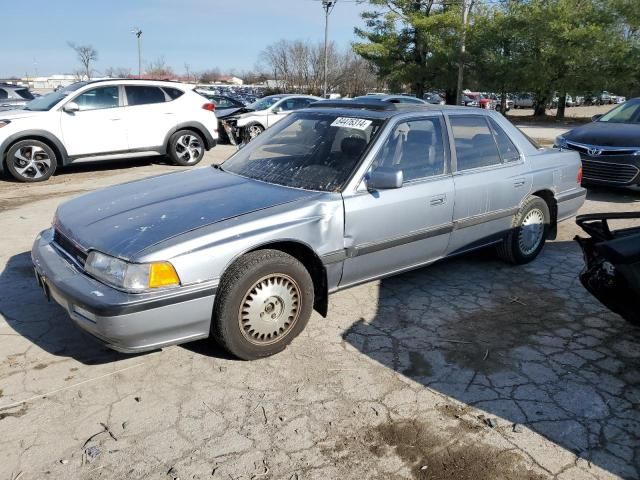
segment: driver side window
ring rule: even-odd
[[[106,87],[94,88],[83,93],[76,97],[73,101],[77,103],[81,111],[114,108],[119,106],[119,90],[117,86],[108,86]]]
[[[373,164],[373,169],[380,168],[387,168],[402,169],[404,181],[408,182],[445,174],[445,154],[442,133],[442,121],[437,117],[412,120],[396,125],[379,152]]]

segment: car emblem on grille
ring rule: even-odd
[[[587,153],[591,156],[599,156],[602,154],[603,150],[599,148],[595,147],[589,147]]]

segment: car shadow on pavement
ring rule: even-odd
[[[608,187],[588,186],[587,195],[587,200],[598,202],[628,204],[632,205],[633,203],[640,202],[640,190],[635,190],[619,188]]]
[[[0,313],[8,324],[18,334],[29,340],[44,350],[56,356],[70,357],[84,364],[95,365],[113,362],[133,357],[116,352],[104,346],[74,325],[65,310],[54,302],[48,302],[42,291],[37,285],[29,252],[24,252],[10,258],[5,268],[0,273]]]
[[[640,478],[640,328],[628,324],[594,300],[579,282],[578,275],[582,268],[582,256],[575,242],[557,242],[548,244],[538,260],[524,266],[514,267],[499,262],[490,250],[438,263],[429,267],[380,281],[377,308],[373,318],[361,318],[344,333],[344,340],[374,360],[429,388],[483,411],[489,426],[501,430],[518,446],[518,432],[526,427],[605,470],[625,478]]]

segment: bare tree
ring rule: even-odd
[[[320,43],[314,43],[298,40],[281,40],[271,45],[267,46],[260,56],[261,66],[267,77],[275,80],[280,89],[289,92],[321,94],[323,87],[324,65],[324,45]],[[331,60],[327,74],[328,86],[330,92],[353,96],[375,89],[377,84],[377,75],[369,62],[355,55],[351,49],[343,52],[338,49],[335,44],[329,43],[327,53]]]
[[[221,75],[221,71],[216,67],[211,69],[206,70],[200,73],[197,80],[201,83],[212,83],[217,81]]]
[[[108,67],[104,72],[105,76],[113,78],[128,78],[131,74],[131,69],[124,67]]]
[[[97,61],[98,57],[98,52],[93,46],[89,45],[78,45],[72,42],[68,42],[68,46],[75,51],[77,58],[82,66],[82,75],[88,80],[92,79],[91,78],[92,71],[91,67],[91,63]]]
[[[164,57],[159,57],[153,61],[149,62],[147,67],[146,74],[154,77],[171,78],[175,76],[175,74],[172,68],[166,64]]]

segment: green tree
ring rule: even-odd
[[[426,86],[447,86],[448,93],[451,93],[451,85],[455,85],[457,70],[460,22],[460,5],[455,3],[440,3],[433,0],[369,0],[373,9],[362,14],[365,24],[365,28],[356,28],[355,33],[363,40],[353,45],[355,52],[375,65],[380,76],[386,80],[392,89],[398,89],[404,85],[410,85],[416,96],[422,97]]]

